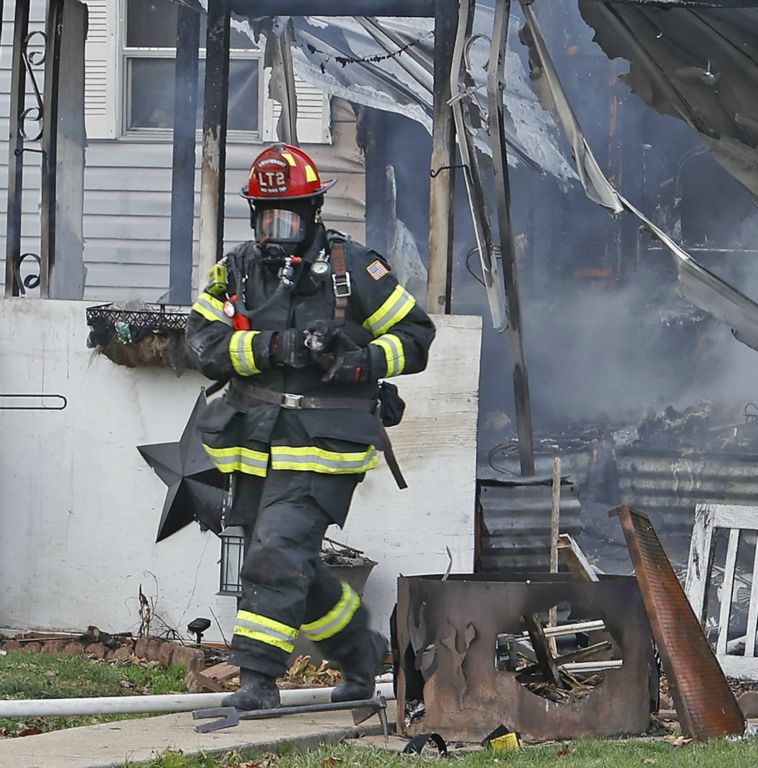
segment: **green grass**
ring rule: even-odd
[[[576,768],[678,768],[755,768],[758,764],[758,742],[714,740],[703,745],[695,744],[676,746],[664,741],[640,740],[613,741],[583,740],[562,744],[528,747],[521,751],[495,753],[486,751],[457,755],[439,764],[455,768]],[[256,756],[231,753],[221,756],[188,757],[174,752],[166,753],[147,763],[140,764],[140,768],[276,768],[409,768],[435,760],[436,751],[417,756],[407,756],[387,751],[343,744],[302,753]],[[135,763],[127,763],[123,768],[137,768]]]
[[[163,694],[185,691],[184,679],[186,671],[183,666],[175,665],[165,669],[155,661],[145,666],[126,664],[114,665],[80,656],[62,656],[50,654],[12,652],[0,658],[0,699],[36,699],[126,695],[135,694]],[[136,717],[141,715],[111,715],[102,716],[8,719],[0,719],[0,734],[9,736],[18,735],[26,731],[47,731]]]

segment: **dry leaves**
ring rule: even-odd
[[[340,764],[344,762],[342,759],[331,756],[326,758],[321,761],[321,768],[333,768],[333,766]]]
[[[567,744],[565,744],[556,752],[557,756],[561,757],[573,754],[576,752],[576,749],[571,747]]]
[[[692,742],[692,738],[686,738],[682,736],[676,736],[673,735],[665,737],[666,741],[674,746],[683,746],[688,744]]]
[[[249,761],[234,764],[233,768],[272,768],[278,764],[278,757],[275,755],[266,755],[264,757]]]
[[[284,678],[285,683],[300,685],[320,685],[332,687],[340,683],[342,679],[338,670],[327,667],[327,662],[322,662],[319,668],[312,664],[308,655],[302,655],[297,657],[287,672]]]

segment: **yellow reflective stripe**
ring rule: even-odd
[[[223,311],[224,303],[207,293],[203,292],[198,297],[196,301],[192,306],[192,310],[199,314],[209,321],[220,321],[227,325],[232,326],[233,322],[231,318],[227,317]]]
[[[236,618],[238,623],[233,633],[280,648],[288,653],[295,649],[292,641],[298,636],[299,630],[265,616],[242,610],[238,610]]]
[[[280,156],[285,159],[290,166],[296,166],[296,162],[294,158],[290,153],[286,152],[282,152],[281,151]]]
[[[344,629],[351,621],[360,604],[360,598],[347,582],[342,582],[342,596],[335,606],[324,616],[310,623],[301,626],[302,633],[311,640],[320,641],[332,637]]]
[[[383,350],[385,357],[387,370],[385,376],[389,377],[398,375],[402,373],[405,367],[406,362],[403,345],[401,339],[397,336],[393,334],[385,334],[369,343],[379,346]]]
[[[305,177],[307,182],[317,181],[318,177],[313,168],[309,164],[305,164],[304,171],[305,169]]]
[[[298,636],[299,630],[296,628],[262,615],[239,609],[236,615],[237,620],[246,624],[253,625],[266,630],[270,630],[284,638],[293,639]]]
[[[213,461],[217,469],[223,473],[229,473],[237,471],[262,477],[267,477],[268,459],[268,453],[256,451],[239,446],[223,448],[214,448],[203,443],[203,447]]]
[[[370,316],[363,323],[363,327],[370,331],[375,338],[382,335],[405,317],[412,310],[416,303],[415,298],[405,290],[402,286],[398,285],[383,304]]]
[[[260,373],[260,369],[256,367],[253,349],[253,339],[260,331],[237,331],[230,336],[229,345],[229,351],[230,357],[234,370],[239,374],[243,376],[248,376]]]
[[[271,446],[271,469],[309,471],[331,474],[348,474],[365,472],[375,467],[378,462],[378,455],[374,446],[370,446],[366,451],[361,452],[339,453],[311,446],[300,447],[280,446]]]
[[[235,626],[234,630],[234,634],[242,636],[279,648],[287,653],[292,653],[294,649],[294,644],[282,640],[262,632],[251,630],[243,626]]]

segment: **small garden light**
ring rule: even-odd
[[[211,622],[209,619],[202,617],[198,617],[190,622],[187,627],[188,631],[196,635],[196,641],[199,646],[201,644],[202,634],[211,626]]]

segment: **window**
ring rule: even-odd
[[[177,5],[171,0],[126,0],[125,28],[123,52],[124,110],[123,128],[125,132],[156,131],[171,131],[173,124]],[[247,36],[233,29],[230,35],[230,58],[228,128],[229,132],[242,131],[260,135],[262,98],[260,73],[261,53]],[[202,125],[202,106],[204,79],[204,50],[201,46],[198,83],[198,113],[196,123],[199,129]],[[204,44],[205,37],[206,15],[201,15],[200,45]]]
[[[84,0],[88,6],[89,18],[85,52],[85,118],[88,139],[116,139],[123,136],[141,136],[161,141],[170,139],[173,125],[176,29],[177,7],[174,0]],[[266,97],[269,70],[263,68],[262,52],[248,36],[234,29],[234,23],[230,34],[230,74],[228,128],[230,140],[274,141],[279,104]],[[296,77],[298,100],[298,138],[304,143],[331,143],[329,100],[323,92]],[[200,48],[197,128],[201,129],[205,50]],[[204,46],[206,15],[201,16],[200,46]]]

